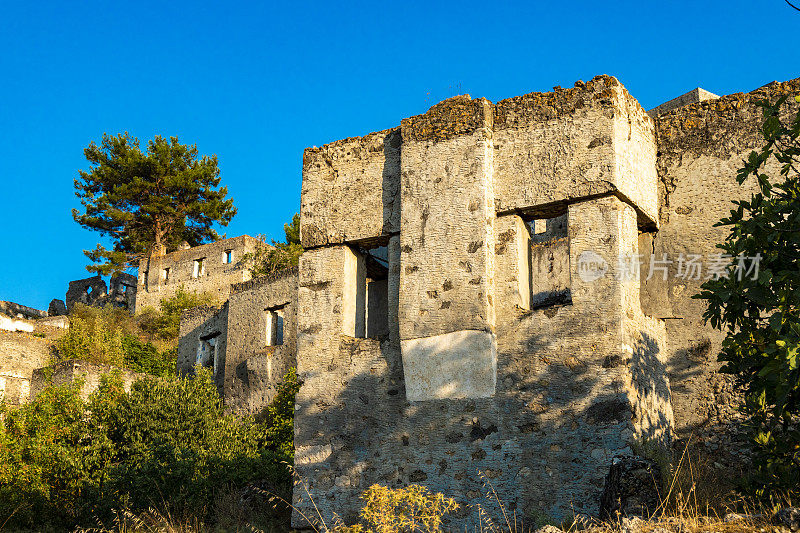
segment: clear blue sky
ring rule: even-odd
[[[303,148],[395,126],[401,118],[421,113],[441,99],[463,93],[495,100],[564,85],[602,73],[615,75],[647,109],[698,86],[719,94],[751,90],[770,81],[800,77],[800,15],[780,0],[745,1],[459,2],[448,7],[432,2],[309,3],[203,2],[3,2],[0,20],[0,158],[3,162],[0,298],[45,309],[52,298],[63,298],[69,280],[87,276],[82,250],[94,247],[98,239],[71,220],[70,209],[79,206],[72,189],[78,169],[89,168],[81,150],[104,133],[129,132],[144,141],[156,135],[177,135],[183,143],[197,144],[201,154],[218,154],[223,178],[240,212],[225,231],[230,236],[245,234],[282,238],[282,226],[299,208]]]

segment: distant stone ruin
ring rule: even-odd
[[[139,263],[135,308],[136,314],[148,307],[159,308],[161,300],[173,296],[181,289],[188,292],[207,293],[222,302],[227,300],[232,284],[248,281],[251,277],[245,257],[255,252],[260,243],[258,239],[245,235],[234,238],[221,240],[211,243],[189,248],[188,246],[170,253],[159,250]]]
[[[115,273],[110,280],[111,290],[99,274],[95,276],[78,280],[70,281],[65,300],[67,313],[71,311],[76,303],[91,306],[103,306],[109,304],[127,309],[134,310],[136,305],[137,278],[127,273]],[[54,313],[62,309],[61,301],[55,300],[50,305]]]

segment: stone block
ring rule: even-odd
[[[303,246],[307,248],[328,244],[364,241],[382,238],[399,231],[400,206],[399,201],[401,136],[398,127],[360,137],[348,138],[317,148],[307,148],[303,156],[303,177],[301,199],[301,238]]]
[[[660,497],[661,470],[658,464],[651,460],[639,457],[629,457],[619,456],[613,458],[600,500],[600,508],[599,515],[602,520],[617,520],[623,517],[638,517],[649,518],[659,509]]]
[[[484,398],[493,396],[495,392],[497,363],[496,340],[493,334],[481,331],[467,330],[422,338],[403,340],[401,345],[407,400],[412,401],[435,400],[465,398]]]
[[[609,194],[619,195],[637,208],[642,226],[656,225],[658,218],[657,181],[655,170],[655,138],[653,121],[615,78],[608,76],[597,76],[587,83],[578,83],[571,89],[557,89],[549,93],[533,93],[501,101],[494,106],[494,177],[497,212],[528,210],[545,216],[557,205],[580,199]]]
[[[492,331],[494,322],[492,292],[494,245],[494,202],[491,174],[492,161],[491,138],[491,104],[485,100],[471,100],[467,97],[457,97],[436,105],[424,115],[403,120],[401,124],[404,141],[401,157],[403,180],[401,187],[401,233],[399,325],[402,340],[445,334],[466,329]]]
[[[67,315],[68,311],[66,305],[64,301],[59,299],[53,299],[50,303],[48,309],[48,314],[51,316],[56,316]]]

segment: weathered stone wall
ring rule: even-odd
[[[500,101],[494,107],[494,182],[497,212],[536,208],[537,214],[547,215],[552,205],[598,195],[617,194],[631,202],[639,213],[643,223],[655,224],[657,220],[656,176],[654,171],[655,151],[652,120],[616,79],[608,76],[597,76],[587,83],[577,82],[574,88],[566,89],[557,88],[551,93],[533,93]]]
[[[4,397],[11,405],[18,405],[27,402],[31,397],[31,380],[35,369],[48,365],[51,359],[53,342],[65,332],[61,324],[53,324],[47,317],[33,321],[16,320],[27,324],[28,328],[24,331],[7,331],[0,328],[0,396]]]
[[[305,248],[348,241],[367,241],[399,232],[400,145],[401,141],[399,127],[361,137],[348,138],[317,148],[306,148],[303,157],[303,182],[301,196],[302,243]]]
[[[45,339],[21,332],[11,332],[0,330],[0,395],[13,405],[17,405],[27,402],[30,396],[30,383],[32,375],[35,369],[48,364],[51,356],[50,343]]]
[[[65,297],[65,300],[68,311],[72,310],[76,303],[87,305],[103,304],[108,299],[108,287],[106,283],[98,273],[98,275],[82,279],[70,281]]]
[[[136,295],[138,282],[137,277],[126,273],[116,273],[110,277],[110,285],[108,301],[113,305],[134,311],[136,304]]]
[[[492,176],[492,105],[486,99],[472,100],[467,96],[459,96],[437,104],[424,115],[403,120],[401,126],[404,141],[401,154],[401,234],[399,328],[408,398],[413,400],[460,397],[486,397],[494,394],[496,371],[496,340],[494,336],[494,196]]]
[[[225,366],[227,342],[228,301],[220,307],[204,306],[188,309],[182,314],[179,330],[179,339],[176,368],[179,375],[193,374],[196,363],[201,363],[198,359],[202,349],[211,349],[208,365],[213,371],[218,390],[222,394],[224,389],[225,377]],[[213,342],[213,346],[208,345]]]
[[[800,79],[763,87],[747,94],[739,93],[688,105],[661,115],[656,120],[659,153],[658,166],[661,229],[655,234],[644,234],[641,239],[643,271],[649,268],[650,257],[672,259],[666,281],[659,272],[649,280],[642,276],[643,304],[647,314],[665,319],[668,340],[667,361],[677,431],[682,437],[694,432],[714,439],[720,424],[725,425],[736,418],[736,397],[732,392],[730,377],[718,373],[719,365],[716,360],[723,334],[703,324],[704,302],[691,299],[709,274],[702,271],[699,279],[687,279],[679,276],[677,259],[681,253],[687,260],[691,254],[697,254],[705,266],[718,251],[715,246],[728,234],[726,229],[712,226],[731,211],[733,200],[749,197],[757,188],[752,179],[739,186],[735,178],[737,170],[750,151],[761,147],[764,142],[759,130],[763,121],[762,110],[755,105],[756,101],[766,99],[774,102],[780,95],[800,93]],[[787,119],[795,113],[798,105],[790,98],[785,110]],[[767,175],[778,176],[774,160],[767,170]]]
[[[134,311],[135,306],[137,287],[137,278],[127,273],[114,273],[110,279],[110,288],[99,274],[88,278],[70,281],[65,298],[67,311],[71,311],[76,303],[92,306],[103,306],[109,304]],[[59,314],[64,309],[59,309],[61,305],[59,300],[52,300],[50,314]]]
[[[159,308],[161,300],[173,296],[181,287],[184,291],[211,294],[220,304],[228,299],[231,284],[247,281],[251,278],[249,267],[243,259],[246,254],[254,253],[259,243],[257,239],[245,235],[176,251],[163,255],[155,254],[141,261],[138,274],[138,288],[135,301],[136,314],[147,307]],[[202,260],[202,272],[196,269],[197,260]],[[232,263],[226,262],[229,250],[232,254]]]
[[[224,400],[226,407],[237,412],[259,414],[275,396],[276,388],[289,369],[296,366],[297,298],[297,269],[288,269],[269,276],[258,278],[233,286],[228,306],[226,342]],[[268,338],[268,312],[279,314],[282,323],[280,327],[282,331],[280,345]]]
[[[498,394],[505,396],[504,429],[519,449],[516,461],[507,466],[524,480],[517,493],[519,508],[543,511],[556,516],[568,515],[570,505],[578,512],[596,513],[597,497],[614,454],[631,453],[631,446],[643,440],[669,441],[672,422],[668,383],[663,371],[664,345],[663,324],[643,316],[639,306],[637,284],[618,280],[617,258],[636,252],[636,213],[630,206],[613,197],[569,204],[568,231],[570,258],[571,304],[532,310],[525,309],[518,280],[528,274],[520,269],[517,233],[527,230],[515,214],[497,218],[497,233],[507,235],[496,259],[497,277]],[[597,280],[581,271],[581,255],[588,251],[598,255],[607,269]]]
[[[118,373],[122,379],[124,388],[127,392],[133,383],[146,375],[132,372],[109,365],[96,364],[80,360],[66,360],[53,365],[39,368],[33,371],[30,394],[31,401],[47,387],[53,385],[60,385],[73,382],[77,380],[83,380],[80,395],[84,400],[100,386],[103,376],[113,373]]]
[[[9,301],[0,301],[0,313],[9,317],[16,318],[34,319],[41,318],[48,316],[48,312],[36,309]]]

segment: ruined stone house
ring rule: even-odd
[[[468,525],[471,503],[491,509],[483,483],[489,481],[507,507],[523,518],[542,512],[555,518],[595,512],[612,457],[634,453],[642,444],[666,446],[674,436],[715,431],[734,421],[730,382],[716,372],[721,335],[702,323],[703,303],[690,298],[723,261],[715,247],[726,231],[712,225],[730,210],[729,200],[750,195],[754,184],[737,185],[734,172],[746,155],[761,144],[759,99],[800,92],[800,79],[720,98],[699,89],[652,111],[650,116],[614,77],[600,76],[572,88],[525,95],[494,103],[465,96],[450,98],[390,129],[304,151],[301,214],[302,255],[298,272],[234,285],[224,306],[188,312],[181,325],[180,367],[187,372],[196,362],[213,368],[225,402],[233,408],[252,411],[264,406],[283,370],[295,363],[303,385],[297,397],[295,417],[295,467],[316,500],[313,504],[303,490],[295,490],[293,525],[304,526],[302,514],[355,521],[361,493],[374,482],[394,487],[418,482],[459,499]]]
[[[228,408],[236,412],[257,415],[273,400],[278,385],[288,370],[296,366],[297,301],[297,271],[290,269],[268,276],[236,284],[231,287],[229,300],[220,307],[201,307],[186,311],[181,320],[177,367],[179,374],[191,374],[196,364],[210,369],[214,374],[218,388]]]
[[[137,280],[135,276],[125,273],[114,273],[110,279],[110,288],[99,274],[88,278],[70,281],[65,298],[65,304],[57,300],[53,300],[50,305],[50,314],[65,314],[73,309],[76,303],[91,306],[99,306],[112,305],[134,310],[136,305]]]
[[[221,302],[227,301],[231,284],[248,281],[251,277],[249,268],[243,258],[255,252],[260,240],[246,235],[225,239],[194,247],[185,244],[178,250],[167,254],[165,250],[158,250],[139,263],[135,310],[136,314],[148,307],[158,308],[162,299],[174,296],[178,290],[209,294]]]

